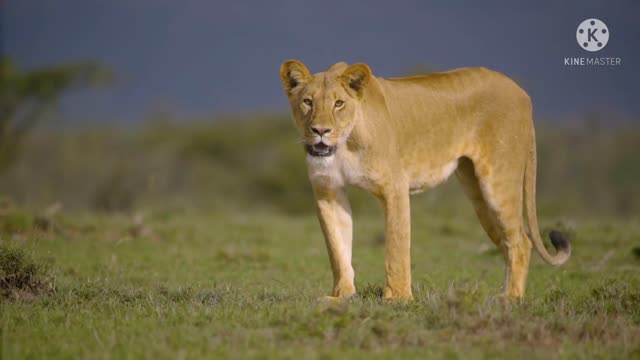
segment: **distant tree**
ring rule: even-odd
[[[0,174],[4,173],[17,160],[24,140],[33,129],[37,123],[43,119],[46,112],[56,104],[62,94],[74,88],[108,84],[111,78],[111,73],[101,65],[94,63],[81,63],[50,66],[26,72],[19,71],[12,60],[8,58],[1,58],[0,63]]]

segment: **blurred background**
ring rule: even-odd
[[[58,209],[132,214],[153,209],[212,211],[274,211],[293,215],[313,213],[312,197],[304,167],[304,158],[278,77],[279,63],[292,57],[303,61],[316,73],[339,61],[368,63],[377,76],[392,77],[482,65],[504,73],[516,80],[532,97],[538,138],[538,212],[554,217],[634,217],[640,210],[640,104],[638,100],[640,27],[637,20],[640,7],[637,1],[542,1],[533,6],[504,1],[349,1],[272,1],[62,0],[58,1],[0,0],[0,200],[3,208]],[[454,180],[413,200],[415,210],[451,212],[470,208]],[[590,54],[579,47],[574,36],[579,23],[592,16],[607,23],[611,36],[604,50]],[[566,57],[620,57],[620,66],[566,66]],[[360,190],[351,193],[355,213],[379,212],[377,204]]]

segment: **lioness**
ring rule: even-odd
[[[434,74],[401,78],[374,77],[368,65],[338,63],[313,76],[302,62],[290,59],[281,65],[280,78],[289,100],[296,125],[304,139],[308,174],[315,196],[318,216],[326,242],[334,278],[334,285],[331,299],[346,298],[356,293],[352,263],[352,220],[350,207],[345,191],[346,186],[353,185],[366,189],[381,201],[385,214],[386,282],[384,298],[412,300],[410,256],[410,194],[438,185],[455,172],[469,198],[485,231],[502,253],[506,263],[505,298],[520,299],[524,293],[532,243],[543,259],[551,265],[560,265],[567,261],[571,253],[570,244],[562,234],[554,231],[550,236],[557,253],[553,256],[548,253],[539,234],[535,204],[536,150],[531,101],[527,93],[505,75],[483,68],[469,68]],[[527,221],[526,228],[523,219],[523,203]]]

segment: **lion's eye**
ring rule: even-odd
[[[335,103],[335,107],[342,107],[344,105],[344,101],[340,100],[337,100]]]
[[[312,100],[307,98],[302,101],[308,106],[312,106]]]

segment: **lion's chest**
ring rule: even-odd
[[[338,188],[350,185],[354,185],[366,189],[370,189],[372,185],[369,174],[368,175],[358,160],[349,156],[335,154],[337,155],[326,158],[307,156],[306,161],[309,178],[312,184],[319,186],[330,188]]]

